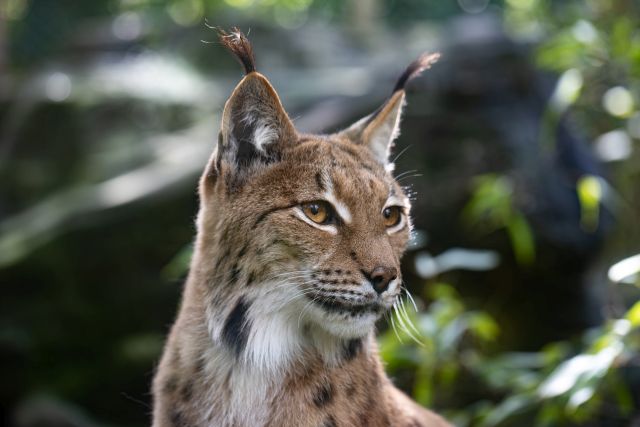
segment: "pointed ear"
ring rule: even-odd
[[[377,111],[353,124],[353,125],[340,133],[346,136],[355,143],[364,145],[368,147],[378,162],[387,166],[390,152],[394,141],[399,134],[399,129],[400,119],[405,97],[404,91],[397,91]]]
[[[292,123],[284,109],[276,92],[267,79],[256,71],[252,48],[246,36],[236,27],[229,33],[218,29],[221,43],[231,52],[242,65],[246,75],[235,88],[232,94],[225,104],[218,142],[201,181],[201,188],[206,194],[223,172],[231,175],[227,183],[230,189],[242,182],[252,167],[260,163],[265,164],[278,160],[284,148],[296,140],[296,132]]]
[[[235,89],[225,105],[222,119],[221,132],[218,149],[218,162],[225,161],[231,168],[238,169],[245,168],[258,161],[268,163],[279,158],[282,150],[295,139],[296,132],[275,91],[266,78],[257,72],[252,72],[243,79]]]
[[[397,81],[391,96],[377,111],[362,119],[340,133],[350,139],[355,143],[367,146],[378,161],[382,164],[392,169],[393,165],[389,165],[389,156],[394,141],[399,134],[399,127],[402,110],[405,99],[405,86],[407,82],[418,75],[438,60],[440,54],[424,54],[410,64]]]

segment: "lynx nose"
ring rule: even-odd
[[[397,278],[397,269],[394,267],[386,267],[378,266],[368,275],[364,274],[370,281],[375,291],[379,294],[381,294],[386,291],[391,281]]]

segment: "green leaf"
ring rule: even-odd
[[[532,396],[526,395],[516,395],[507,398],[491,411],[481,424],[484,427],[489,427],[496,426],[513,416],[521,412],[533,404],[535,401]]]
[[[482,312],[474,312],[469,317],[469,327],[474,334],[483,341],[494,341],[500,333],[500,328],[493,318],[486,313]]]
[[[526,218],[521,214],[514,214],[511,218],[507,226],[508,234],[510,238],[516,260],[520,265],[525,266],[531,265],[535,259],[535,245],[533,233]]]
[[[590,232],[594,232],[597,228],[599,220],[599,209],[602,198],[603,191],[601,178],[593,175],[584,175],[577,181],[576,189],[581,209],[581,225],[583,229]]]
[[[640,326],[640,301],[637,301],[626,314],[625,318],[631,322],[632,327],[636,328]]]

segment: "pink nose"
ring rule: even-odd
[[[390,282],[397,278],[397,269],[394,267],[388,267],[378,266],[369,274],[365,274],[371,283],[375,291],[379,294],[381,294],[387,290]]]

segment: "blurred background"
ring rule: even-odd
[[[193,239],[197,178],[215,142],[223,103],[242,75],[240,66],[223,50],[209,26],[238,26],[251,34],[259,69],[270,78],[299,129],[312,132],[337,130],[375,109],[388,95],[402,68],[421,51],[442,51],[442,60],[408,87],[408,105],[397,145],[397,177],[413,193],[416,231],[403,267],[413,299],[392,324],[380,324],[381,353],[395,382],[420,402],[446,415],[459,426],[640,426],[640,2],[629,0],[327,0],[1,0],[0,15],[0,424],[14,426],[142,426],[150,423],[149,383],[167,331],[176,311]]]

